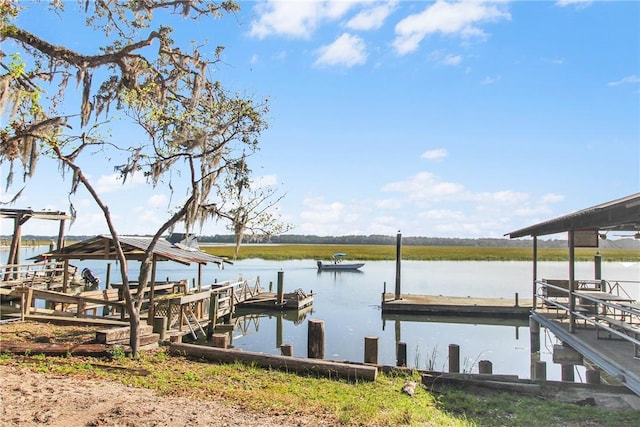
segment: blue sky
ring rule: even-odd
[[[227,88],[270,101],[269,128],[260,139],[261,151],[250,160],[257,182],[273,183],[285,197],[278,207],[284,221],[295,226],[289,233],[320,235],[374,234],[449,237],[502,237],[505,233],[557,216],[640,191],[640,3],[633,1],[561,1],[382,2],[360,1],[242,2],[238,15],[197,24],[174,17],[166,23],[175,27],[175,40],[191,40],[226,47],[215,75]],[[166,217],[170,200],[167,188],[150,189],[141,178],[123,186],[114,180],[112,167],[89,157],[85,165],[110,207],[120,234],[152,234]],[[88,54],[94,53],[98,40],[81,25],[69,32],[71,17],[61,20],[36,3],[20,17],[20,23],[35,33]],[[42,160],[16,208],[68,210],[67,188],[54,164]],[[100,212],[85,192],[72,199],[79,215],[67,234],[100,234],[108,231]],[[34,220],[22,231],[26,234],[57,233],[57,225]],[[210,223],[197,234],[229,234],[222,223]],[[124,124],[114,127],[114,138],[133,138],[134,132]],[[12,224],[3,220],[1,234],[10,234]],[[76,3],[68,2],[67,11],[73,11]],[[0,194],[4,202],[11,192]],[[1,165],[4,178],[8,165]]]

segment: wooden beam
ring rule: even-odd
[[[313,359],[274,355],[261,353],[209,347],[199,345],[180,343],[170,343],[170,353],[178,354],[220,362],[230,363],[239,362],[258,365],[262,367],[284,369],[301,373],[310,372],[331,377],[339,377],[353,381],[376,381],[378,372],[377,367],[368,365],[360,365]]]

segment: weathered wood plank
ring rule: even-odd
[[[314,359],[300,358],[234,350],[208,347],[197,345],[181,343],[171,343],[170,348],[171,353],[206,359],[213,361],[229,363],[240,362],[271,368],[285,369],[291,372],[310,372],[331,377],[338,377],[353,381],[357,380],[376,381],[378,371],[375,366],[351,364]]]
[[[129,338],[130,334],[130,326],[124,326],[96,331],[96,341],[99,343],[110,343]],[[153,333],[153,326],[145,323],[140,323],[140,331],[141,335],[144,335]]]
[[[57,343],[11,342],[2,341],[0,344],[0,352],[9,352],[15,354],[41,354],[49,356],[65,356],[69,355],[80,356],[85,356],[106,357],[109,353],[108,347],[103,344],[92,343],[71,345],[67,343],[63,344]]]

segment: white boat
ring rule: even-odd
[[[363,266],[364,266],[364,263],[345,263],[344,260],[347,255],[346,253],[334,253],[332,259],[332,261],[324,263],[321,261],[317,261],[317,266],[318,270],[329,270],[333,271],[338,270],[357,270]]]

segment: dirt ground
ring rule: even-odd
[[[37,373],[12,365],[0,365],[0,426],[58,426],[62,427],[91,426],[234,426],[256,427],[261,426],[314,426],[329,425],[324,420],[307,417],[302,418],[249,413],[216,401],[197,401],[181,398],[157,396],[152,390],[131,387],[115,382],[86,380],[51,374]]]

